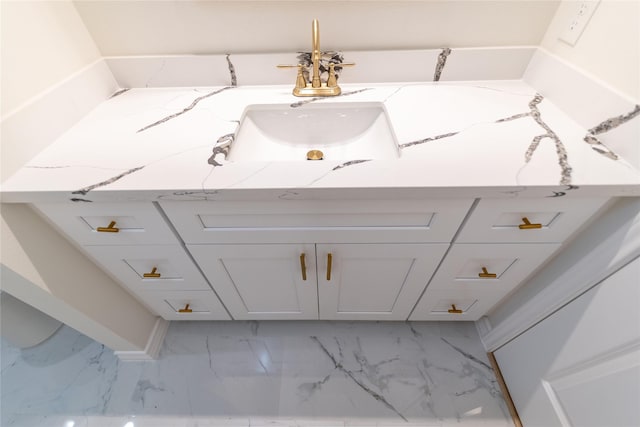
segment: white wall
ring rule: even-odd
[[[640,101],[640,0],[602,0],[576,45],[572,46],[557,39],[568,24],[579,2],[572,0],[563,0],[558,9],[542,41],[542,47],[592,74],[628,96]]]
[[[183,54],[244,53],[309,50],[311,42],[311,20],[316,17],[320,22],[322,48],[326,50],[371,50],[455,47],[538,45],[558,5],[558,0],[507,0],[353,1],[245,1],[241,0],[229,1],[86,1],[78,0],[74,3],[104,56]]]
[[[107,98],[116,88],[115,80],[100,57],[100,53],[70,0],[52,1],[2,1],[0,5],[1,73],[2,93],[0,99],[2,107],[2,174],[3,180],[53,141],[97,104]],[[1,214],[0,270],[2,289],[11,295],[50,316],[65,323],[115,350],[143,351],[154,328],[157,318],[25,205],[3,204]]]
[[[22,1],[2,0],[0,4],[1,23],[0,30],[1,77],[2,88],[0,102],[2,118],[32,98],[100,57],[100,52],[93,41],[71,1]]]

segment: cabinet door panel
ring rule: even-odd
[[[292,244],[278,245],[189,245],[188,248],[208,278],[221,299],[235,319],[318,319],[315,259],[315,245]],[[307,280],[303,280],[302,262],[300,258],[303,253]]]
[[[410,312],[440,261],[448,245],[444,244],[343,244],[325,245],[317,245],[318,263],[318,290],[320,306],[320,317],[324,319],[378,320],[406,320]],[[329,269],[328,254],[332,255],[330,278],[327,274]]]

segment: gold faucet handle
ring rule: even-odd
[[[303,71],[306,67],[305,66],[301,64],[293,65],[286,65],[281,64],[277,65],[277,67],[282,69],[287,68],[296,68],[297,66],[298,71],[296,79],[296,88],[305,88],[307,84],[305,77],[304,79]]]
[[[357,65],[354,63],[329,63],[329,75],[327,81],[327,87],[337,87],[337,80],[335,71],[335,67],[348,67]]]

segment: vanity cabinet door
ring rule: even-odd
[[[320,313],[320,319],[367,320],[406,320],[428,282],[449,245],[445,244],[318,244],[316,248],[318,263],[318,289]]]
[[[187,247],[233,317],[238,320],[248,320],[318,319],[317,283],[315,261],[315,246],[311,244],[276,244],[248,245],[188,245]]]

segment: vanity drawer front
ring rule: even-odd
[[[211,290],[211,288],[182,246],[172,245],[133,246],[131,245],[113,246],[85,246],[84,250],[124,285],[133,291],[173,291],[196,290]]]
[[[551,243],[539,244],[497,244],[454,244],[441,264],[429,285],[429,289],[453,291],[466,290],[472,291],[477,290],[497,292],[509,292],[523,282],[527,277],[559,248],[560,244]]]
[[[475,208],[457,238],[457,242],[464,243],[505,242],[562,242],[575,231],[604,205],[609,200],[600,198],[588,199],[571,199],[559,197],[542,199],[482,199]]]
[[[472,200],[411,200],[407,201],[381,200],[307,200],[303,201],[235,202],[161,202],[161,206],[176,228],[185,242],[197,244],[216,243],[294,243],[309,241],[317,243],[418,242],[450,242],[471,205]]]
[[[158,315],[167,320],[232,320],[213,291],[210,290],[204,291],[160,291],[156,292],[150,291],[142,292],[136,292],[136,295],[153,311]]]
[[[429,287],[422,297],[409,318],[409,321],[475,321],[481,318],[506,295],[501,292],[462,290],[453,292],[449,291],[433,290]]]
[[[153,203],[98,203],[68,204],[59,203],[55,204],[39,204],[34,206],[65,233],[78,243],[82,245],[128,245],[151,244],[174,244],[178,242],[172,231]]]

